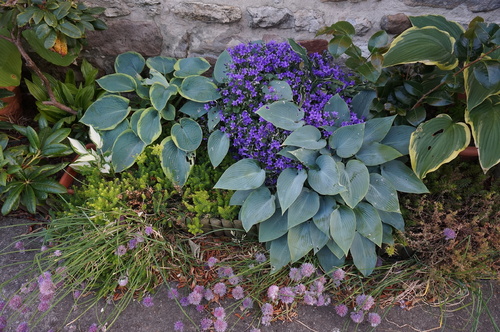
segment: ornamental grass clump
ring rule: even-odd
[[[289,43],[278,43],[273,41],[268,43],[257,43],[241,44],[227,50],[231,58],[226,71],[227,79],[220,87],[221,99],[206,105],[212,112],[216,112],[220,119],[219,130],[227,134],[231,140],[233,156],[237,159],[250,158],[260,161],[269,173],[268,178],[273,182],[282,170],[288,167],[302,168],[302,164],[280,153],[283,142],[291,131],[277,127],[257,114],[258,110],[265,105],[282,99],[285,94],[303,110],[305,123],[321,129],[323,136],[327,137],[332,133],[327,130],[338,120],[338,112],[325,111],[325,106],[334,95],[346,93],[348,88],[355,84],[341,68],[333,63],[333,57],[327,54],[322,55],[315,53],[308,56],[309,62],[306,67],[303,60],[292,48]],[[351,113],[351,118],[341,123],[344,125],[362,122],[355,113]],[[342,97],[348,103],[352,100],[346,95]]]

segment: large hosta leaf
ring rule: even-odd
[[[411,27],[394,39],[389,50],[384,56],[383,66],[387,67],[396,65],[420,62],[429,65],[435,65],[444,70],[450,70],[454,68],[458,65],[458,59],[453,55],[455,39],[447,32],[438,29],[434,27],[423,27],[425,28]]]
[[[448,32],[451,36],[457,40],[465,30],[459,23],[452,21],[448,21],[444,16],[438,15],[424,15],[420,16],[408,16],[413,26],[421,28],[428,26],[432,26],[444,31]]]
[[[149,91],[149,96],[152,104],[155,109],[159,111],[162,111],[171,97],[177,94],[177,87],[172,85],[166,86],[161,83],[156,82],[152,84],[152,85]]]
[[[373,271],[376,265],[377,257],[374,243],[368,239],[356,232],[354,237],[350,251],[355,265],[360,272],[365,276],[370,275]]]
[[[213,83],[211,79],[203,76],[189,76],[184,79],[180,87],[179,92],[184,98],[197,102],[202,103],[209,102],[220,98],[220,94],[217,90],[217,86]]]
[[[399,202],[396,189],[394,187],[391,182],[381,175],[373,172],[370,176],[370,184],[369,189],[365,197],[366,200],[373,205],[377,209],[389,212],[400,212]]]
[[[175,59],[170,57],[160,56],[154,56],[156,57],[151,57],[146,60],[146,65],[150,68],[154,69],[159,72],[163,74],[168,74],[174,71],[174,64],[178,61]]]
[[[121,133],[117,138],[113,146],[112,151],[112,161],[114,168],[116,172],[120,172],[128,168],[134,164],[137,157],[139,155],[143,152],[146,145],[133,131],[129,129]]]
[[[135,78],[140,78],[140,74],[144,68],[146,62],[144,58],[139,53],[135,52],[128,52],[120,54],[116,57],[114,66],[117,73],[122,73],[126,74]]]
[[[177,61],[174,65],[175,73],[174,71],[174,76],[179,78],[183,78],[194,75],[200,75],[206,71],[210,68],[210,63],[203,58],[199,57],[192,57],[188,58],[183,58]]]
[[[22,59],[20,54],[16,46],[12,43],[4,39],[0,39],[0,87],[12,86],[16,86],[20,84],[21,76]],[[8,33],[7,31],[2,29],[0,33],[7,35]]]
[[[386,224],[390,225],[398,230],[402,232],[404,232],[404,224],[405,226],[404,220],[401,214],[400,213],[392,212],[387,212],[379,210],[378,209],[378,213],[383,223]]]
[[[364,135],[363,139],[364,143],[379,142],[385,137],[391,128],[393,122],[396,116],[390,116],[386,117],[376,118],[368,120],[365,124]]]
[[[139,137],[148,145],[155,141],[160,135],[162,131],[160,115],[158,111],[151,107],[144,110],[141,114],[137,124],[137,132]]]
[[[289,250],[288,243],[287,235],[283,235],[283,236],[277,239],[272,241],[270,245],[270,255],[271,273],[275,273],[279,271],[283,267],[289,263],[291,259]]]
[[[277,184],[277,191],[278,197],[282,211],[285,212],[299,196],[301,194],[304,183],[307,178],[307,174],[305,170],[299,170],[292,168],[288,168],[282,171],[278,177]]]
[[[126,74],[120,73],[113,74],[107,75],[101,78],[96,81],[102,88],[109,92],[130,92],[135,90],[137,86],[134,78]]]
[[[401,192],[412,193],[428,193],[429,191],[421,180],[417,177],[413,171],[402,162],[398,160],[394,160],[381,165],[381,173],[383,177],[389,181],[393,185],[395,189]]]
[[[500,89],[499,65],[497,61],[490,61],[488,62],[484,61],[467,68],[464,71],[465,88],[467,97],[467,109],[471,110],[482,103],[487,98],[492,95],[497,94]]]
[[[306,125],[295,130],[287,137],[283,143],[283,145],[289,145],[304,148],[310,149],[319,150],[326,146],[326,141],[321,138],[321,132],[315,127],[310,125]]]
[[[357,160],[351,160],[346,164],[345,169],[339,170],[344,173],[340,177],[340,183],[348,189],[340,193],[341,196],[349,207],[353,208],[364,198],[368,191],[369,187],[370,179],[368,170],[366,166],[361,162]]]
[[[354,125],[346,126],[339,128],[330,136],[329,141],[330,146],[334,149],[337,155],[342,158],[349,158],[358,152],[361,147],[363,143],[364,131],[365,127],[365,123],[362,123]]]
[[[317,213],[313,217],[313,221],[318,229],[330,237],[330,217],[334,210],[337,206],[335,199],[331,196],[320,196],[320,207]]]
[[[317,193],[306,188],[302,188],[302,191],[298,197],[289,208],[288,221],[288,227],[290,228],[300,224],[307,220],[311,218],[316,214],[319,209],[320,202],[319,201],[319,196]]]
[[[200,145],[202,141],[203,137],[203,133],[201,127],[196,121],[189,118],[181,118],[178,123],[174,124],[171,129],[172,139],[179,149],[187,152],[191,151],[195,151]]]
[[[336,243],[346,256],[350,248],[355,234],[356,226],[356,218],[355,214],[353,210],[346,206],[340,206],[334,210],[330,217],[330,230],[331,236]]]
[[[213,166],[216,167],[219,165],[227,154],[230,144],[230,140],[227,134],[219,130],[217,130],[210,134],[207,144],[207,147],[209,158]]]
[[[412,135],[410,141],[410,157],[413,170],[420,179],[424,178],[426,174],[435,170],[443,164],[452,160],[457,156],[459,152],[466,148],[470,142],[470,131],[466,124],[462,123],[456,123],[446,114],[441,114],[436,117],[420,125]]]
[[[276,209],[274,215],[270,218],[264,221],[259,224],[259,242],[268,242],[276,239],[282,236],[288,232],[287,215],[288,212],[282,213],[280,209]]]
[[[275,196],[271,194],[268,188],[264,187],[261,187],[250,194],[241,207],[240,216],[244,229],[248,232],[252,226],[270,218],[273,216],[276,210],[275,201]]]
[[[264,183],[266,174],[264,170],[259,165],[257,161],[252,159],[242,159],[229,167],[222,175],[214,187],[214,188],[232,190],[242,190],[255,189],[259,187]]]
[[[383,144],[391,147],[399,151],[403,155],[409,155],[409,143],[411,135],[415,130],[413,126],[400,125],[398,126],[393,126],[381,142]]]
[[[355,214],[356,218],[356,231],[363,236],[376,244],[380,246],[382,241],[383,229],[381,219],[377,211],[371,204],[364,202],[360,202],[353,210]]]
[[[466,113],[466,120],[471,126],[475,143],[479,150],[479,160],[484,172],[486,172],[492,167],[500,162],[500,96],[492,96],[471,111]]]
[[[114,128],[126,118],[130,111],[129,100],[123,97],[115,95],[106,95],[92,103],[80,120],[83,124],[90,125],[96,129],[103,130],[109,130]]]
[[[316,160],[317,169],[313,168],[309,170],[308,175],[308,182],[312,189],[313,189],[320,194],[325,195],[335,195],[347,189],[339,183],[339,172],[335,160],[331,156],[325,155],[320,155]]]
[[[314,249],[316,252],[320,249],[327,243],[329,238],[325,234],[318,230],[312,221],[308,221],[292,228],[288,232],[288,244],[290,252],[291,261],[294,262],[298,260]]]
[[[178,148],[170,136],[164,139],[160,144],[162,151],[160,158],[162,168],[166,176],[176,185],[183,186],[185,183],[194,164],[194,155],[186,152]]]
[[[274,97],[268,99],[277,100],[286,100],[291,101],[293,98],[293,93],[291,88],[289,84],[285,81],[273,80],[267,85],[262,88],[264,94]]]
[[[377,142],[373,142],[365,145],[356,153],[356,158],[363,162],[367,166],[374,166],[379,165],[402,156],[400,152],[393,148],[389,146]]]
[[[271,104],[262,106],[256,113],[267,121],[272,123],[276,127],[292,131],[297,129],[303,126],[305,122],[302,120],[304,116],[304,111],[299,108],[298,106],[291,102],[287,101],[277,101]]]

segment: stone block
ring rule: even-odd
[[[182,2],[173,7],[173,12],[180,17],[187,19],[213,23],[231,23],[238,22],[242,17],[242,13],[239,7],[224,5],[210,4],[198,2]]]
[[[474,12],[486,12],[494,10],[500,8],[500,0],[436,0],[404,0],[404,4],[411,6],[424,6],[438,8],[453,9],[461,4],[465,4],[470,11]]]
[[[306,31],[315,33],[322,27],[325,25],[322,13],[317,11],[311,10],[299,10],[294,13],[295,31]]]
[[[292,12],[288,9],[284,8],[277,8],[269,6],[265,6],[261,7],[248,7],[247,10],[250,16],[250,27],[255,28],[270,28],[274,27],[285,28],[292,28],[294,24],[293,20],[293,16]]]
[[[390,34],[399,34],[411,27],[411,23],[409,19],[406,15],[402,13],[391,15],[386,15],[382,17],[380,25],[381,29],[385,31]]]

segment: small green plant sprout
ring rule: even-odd
[[[473,18],[466,29],[456,22],[450,21],[439,15],[409,16],[412,26],[390,42],[385,31],[378,32],[371,37],[368,43],[369,57],[364,57],[360,49],[351,42],[354,32],[353,26],[347,22],[338,22],[329,27],[322,29],[318,34],[333,34],[328,50],[335,56],[347,55],[346,65],[358,73],[364,82],[375,87],[377,94],[375,101],[378,110],[403,116],[407,123],[419,127],[411,136],[410,145],[410,157],[413,169],[419,178],[424,178],[427,173],[434,171],[442,165],[451,161],[470,144],[471,134],[479,151],[479,161],[484,173],[500,162],[500,147],[497,143],[500,132],[500,95],[500,26],[495,23],[487,23],[480,17]],[[453,103],[460,105],[459,115],[455,120],[447,113]],[[429,118],[427,112],[431,110],[438,114]]]
[[[119,55],[115,61],[115,73],[100,78],[96,81],[106,92],[89,107],[80,121],[85,124],[92,126],[102,134],[105,150],[110,149],[115,172],[120,172],[132,166],[145,147],[160,142],[160,155],[161,165],[166,176],[179,188],[184,185],[194,164],[196,149],[201,145],[203,138],[203,130],[196,120],[209,111],[204,108],[204,103],[220,98],[217,88],[211,79],[201,75],[210,68],[210,64],[203,58],[186,58],[177,60],[173,58],[158,56],[145,60],[139,53],[128,52]]]
[[[51,159],[67,155],[72,153],[71,149],[62,142],[70,134],[70,129],[62,127],[62,122],[57,123],[51,128],[45,118],[41,117],[38,123],[40,128],[38,132],[30,126],[25,127],[14,125],[10,127],[27,138],[28,144],[8,144],[12,141],[6,133],[0,133],[0,200],[3,204],[1,210],[2,214],[5,215],[21,206],[25,207],[29,213],[36,213],[37,206],[41,204],[47,199],[49,194],[65,193],[67,189],[51,177],[64,168],[67,163],[51,163]]]
[[[75,110],[58,101],[49,81],[27,52],[24,44],[25,40],[33,50],[44,59],[58,66],[68,66],[76,59],[80,52],[85,39],[86,31],[101,30],[106,29],[106,24],[95,16],[103,12],[105,8],[97,7],[91,8],[84,4],[76,1],[58,0],[0,0],[0,86],[16,86],[20,84],[21,76],[21,69],[23,60],[28,68],[37,75],[42,82],[49,98],[42,104],[56,107],[71,114],[77,114]]]
[[[68,138],[73,149],[79,156],[70,166],[74,169],[80,172],[84,172],[86,168],[93,167],[97,167],[101,173],[109,174],[111,170],[111,157],[109,152],[103,152],[102,148],[103,146],[103,141],[99,133],[91,126],[89,126],[89,137],[95,147],[85,146],[80,142],[72,138]]]

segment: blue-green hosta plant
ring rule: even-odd
[[[338,56],[344,53],[348,55],[347,65],[361,75],[363,79],[376,87],[378,108],[404,116],[409,123],[419,127],[412,135],[410,143],[410,154],[413,170],[421,178],[453,159],[469,145],[472,136],[479,151],[479,161],[485,173],[500,161],[500,95],[500,29],[498,24],[485,22],[480,16],[472,20],[466,29],[459,24],[436,15],[409,17],[413,26],[402,33],[389,43],[387,35],[383,30],[373,35],[368,43],[369,57],[364,57],[359,48],[352,43],[354,29],[348,22],[339,22],[323,30],[318,34],[334,34],[328,48],[333,55]],[[430,118],[425,112],[430,106],[434,107],[433,112],[439,114]],[[455,111],[451,115],[446,113],[449,108]],[[465,98],[465,102],[459,101],[462,94]],[[449,106],[455,102],[454,108]]]
[[[215,188],[235,190],[230,204],[241,205],[239,216],[246,231],[258,224],[260,241],[265,242],[270,250],[272,268],[276,271],[290,262],[295,262],[310,252],[316,254],[325,270],[330,271],[335,266],[340,266],[349,254],[358,269],[366,276],[374,270],[377,259],[376,248],[385,243],[393,243],[393,229],[403,230],[404,224],[398,201],[398,192],[422,193],[428,190],[403,161],[408,152],[408,143],[414,126],[394,126],[395,116],[370,118],[369,111],[374,91],[362,91],[350,98],[348,91],[354,82],[336,66],[328,55],[307,55],[305,50],[291,40],[290,45],[286,43],[252,44],[235,46],[220,57],[214,72],[220,84],[222,99],[210,105],[208,128],[213,131],[208,140],[208,151],[214,167],[228,152],[238,160],[226,170],[216,184]]]
[[[115,73],[100,78],[96,81],[106,92],[89,107],[80,121],[98,130],[102,136],[104,152],[111,151],[112,164],[115,171],[120,172],[133,165],[146,146],[153,144],[160,144],[162,168],[169,179],[177,186],[184,185],[194,164],[195,152],[203,141],[203,131],[197,120],[208,112],[204,108],[205,103],[218,99],[220,95],[212,79],[201,75],[209,69],[210,65],[205,59],[197,57],[178,59],[160,56],[144,59],[139,53],[128,52],[119,55],[115,62]]]
[[[31,213],[36,213],[36,208],[46,200],[49,194],[67,193],[67,189],[54,179],[54,175],[65,167],[67,163],[55,163],[49,159],[71,154],[72,150],[63,142],[70,133],[70,128],[62,128],[62,122],[58,122],[52,128],[42,116],[39,120],[39,130],[37,131],[30,126],[25,127],[3,123],[1,127],[7,131],[0,133],[0,201],[2,205],[1,211],[4,216],[21,205]],[[16,142],[6,133],[9,129],[17,131],[27,139],[27,143],[22,142]]]

